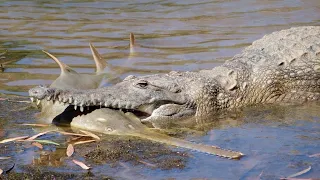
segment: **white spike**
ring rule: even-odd
[[[109,103],[107,102],[105,102],[104,106],[105,104],[105,107],[108,107]]]
[[[34,98],[32,97],[30,97],[31,102],[34,102]]]
[[[77,106],[75,104],[74,109],[75,110],[77,110]]]
[[[83,106],[80,106],[80,111],[83,112],[84,110]]]
[[[69,97],[69,104],[73,103],[72,102],[72,97]]]
[[[38,98],[36,103],[38,107],[39,103],[40,105],[40,100]]]

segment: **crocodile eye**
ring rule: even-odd
[[[146,88],[148,86],[148,82],[144,80],[140,80],[134,85],[140,88]]]

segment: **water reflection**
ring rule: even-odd
[[[24,74],[42,74],[44,66],[52,66],[52,61],[39,51],[43,49],[47,50],[54,54],[67,64],[87,69],[83,72],[94,72],[88,43],[93,42],[110,64],[125,69],[119,72],[121,77],[131,73],[140,74],[162,73],[172,70],[195,70],[211,68],[220,64],[226,59],[240,52],[241,49],[262,36],[273,31],[300,25],[319,25],[319,4],[317,0],[301,1],[282,1],[258,2],[245,0],[240,2],[218,1],[143,1],[139,0],[131,1],[111,1],[107,2],[91,1],[73,1],[69,0],[60,2],[52,1],[1,1],[0,24],[1,30],[0,49],[16,50],[14,54],[28,50],[35,51],[25,56],[13,59]],[[135,57],[129,57],[128,42],[130,32],[134,32],[137,38],[136,43],[141,45],[139,52]],[[12,83],[8,80],[0,83],[1,90],[14,91],[16,83]],[[29,85],[33,85],[32,81],[28,84],[28,79],[23,76],[16,76],[17,80],[25,80],[25,85],[20,87],[19,92],[27,91]],[[52,77],[40,75],[37,79],[44,84],[48,84]],[[6,66],[6,72],[19,72],[19,69],[10,70],[12,64]],[[48,70],[46,74],[53,74],[57,76],[57,70]]]

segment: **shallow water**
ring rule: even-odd
[[[245,47],[266,34],[293,26],[310,25],[320,25],[320,4],[318,0],[252,1],[247,0],[239,1],[181,1],[159,0],[110,1],[106,2],[90,1],[7,1],[1,0],[0,5],[0,53],[7,49],[11,54],[0,61],[5,67],[4,72],[0,74],[0,93],[27,95],[27,90],[31,87],[41,84],[50,84],[60,73],[58,66],[40,50],[47,50],[80,73],[94,73],[94,65],[88,44],[92,42],[118,75],[122,78],[130,74],[140,75],[145,74],[164,73],[172,70],[195,71],[201,69],[209,69],[221,64],[227,59],[238,53]],[[320,153],[320,144],[319,105],[314,104],[309,106],[282,108],[271,108],[264,110],[255,109],[244,111],[244,115],[231,120],[231,124],[226,123],[222,129],[208,131],[207,135],[199,137],[187,137],[194,141],[210,144],[214,144],[227,148],[243,151],[248,156],[240,161],[231,161],[196,152],[190,152],[193,156],[183,170],[175,170],[165,171],[133,166],[127,175],[119,173],[118,177],[153,178],[157,179],[173,177],[177,179],[202,178],[231,179],[248,179],[259,176],[262,171],[261,179],[273,179],[292,174],[306,168],[311,164],[312,170],[302,177],[320,177],[319,158],[309,158],[308,155]],[[136,43],[140,45],[134,55],[130,55],[128,45],[130,31],[136,35]],[[5,137],[10,135],[10,128],[17,129],[10,122],[4,121]],[[269,118],[276,120],[265,122]],[[12,54],[20,54],[13,58]],[[25,164],[31,163],[26,159]]]

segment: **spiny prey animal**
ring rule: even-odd
[[[100,84],[104,77],[103,71],[106,66],[106,62],[102,59],[100,55],[92,44],[90,44],[90,49],[91,49],[96,66],[96,73],[91,75],[92,74],[82,74],[78,73],[74,70],[62,62],[57,58],[51,54],[45,51],[42,51],[53,59],[59,66],[61,71],[60,76],[49,86],[53,88],[68,89],[72,88],[79,89],[87,89],[98,88]],[[39,120],[43,123],[51,123],[58,115],[62,113],[67,109],[68,105],[57,101],[51,101],[46,99],[38,100],[37,98],[36,103],[37,105],[41,104],[41,111],[37,116]],[[59,122],[63,121],[60,116]],[[31,102],[35,99],[31,98]],[[67,112],[75,113],[71,111]]]
[[[93,111],[85,116],[78,116],[73,119],[71,123],[71,127],[74,127],[87,130],[98,132],[105,134],[120,135],[125,135],[134,136],[158,142],[166,144],[189,149],[207,153],[231,159],[239,159],[245,155],[240,152],[222,149],[218,147],[214,146],[207,145],[201,144],[197,144],[184,140],[172,137],[153,131],[141,123],[139,118],[132,114],[128,112],[126,114],[120,111],[107,108],[103,108],[101,109],[97,109]]]
[[[159,117],[171,118],[193,116],[207,116],[225,109],[229,109],[251,105],[267,103],[280,103],[310,101],[320,99],[320,26],[306,26],[302,27],[297,27],[272,33],[255,42],[250,46],[244,49],[241,54],[235,56],[220,66],[209,70],[202,70],[198,72],[171,72],[168,74],[160,74],[137,77],[130,75],[121,82],[112,86],[89,90],[50,88],[40,86],[29,90],[29,95],[40,100],[46,98],[49,100],[59,101],[74,106],[82,108],[88,106],[98,108],[122,109],[124,111],[134,113],[145,121],[152,121],[152,119]]]
[[[96,67],[96,74],[82,74],[78,73],[74,70],[62,62],[57,58],[51,54],[45,51],[42,51],[53,59],[59,66],[61,70],[61,74],[49,87],[53,88],[68,89],[90,89],[97,88],[103,85],[113,81],[119,81],[117,73],[112,70],[112,66],[107,64],[107,63],[102,57],[94,46],[90,43],[90,47]],[[78,111],[72,107],[72,108],[67,104],[56,101],[52,101],[44,99],[41,100],[37,99],[35,104],[40,105],[41,111],[37,116],[39,121],[42,123],[50,123],[52,122],[56,124],[69,124],[73,117],[84,113],[84,109],[80,107]],[[133,51],[135,46],[134,41],[134,35],[130,32],[130,41],[129,45],[130,49],[129,58]],[[31,98],[32,102],[36,99]]]

